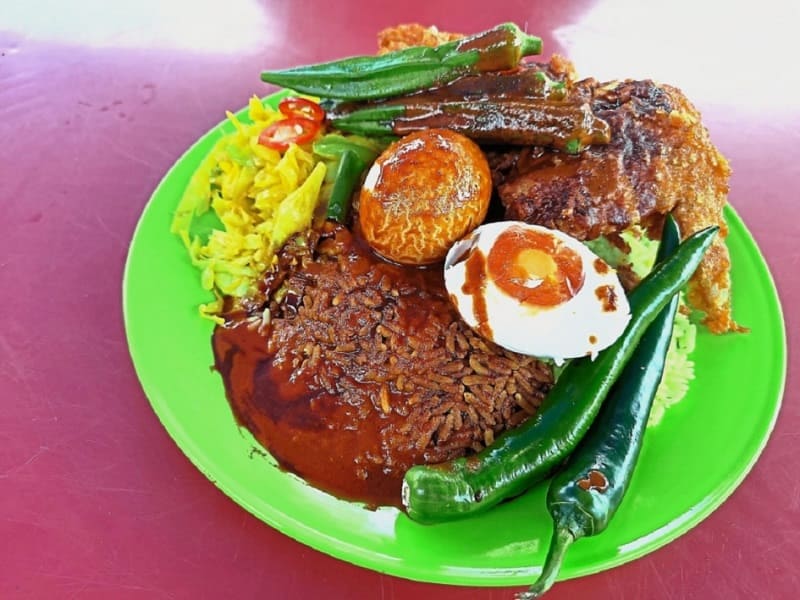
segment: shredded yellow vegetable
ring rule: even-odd
[[[200,269],[202,286],[215,294],[215,300],[200,307],[201,315],[218,320],[223,296],[244,297],[253,290],[255,284],[271,265],[276,253],[289,237],[310,227],[326,171],[325,165],[314,158],[309,144],[306,148],[293,144],[283,154],[258,143],[258,136],[264,128],[285,116],[253,97],[250,101],[248,113],[252,123],[242,122],[231,113],[226,114],[235,127],[235,132],[222,136],[193,176],[180,201],[170,231],[181,236],[194,265]],[[209,231],[196,233],[194,229],[199,217],[206,215],[210,209],[219,221]]]

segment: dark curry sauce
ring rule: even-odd
[[[344,499],[360,501],[370,506],[399,505],[402,476],[411,465],[424,460],[417,448],[393,448],[391,465],[385,459],[386,431],[402,427],[404,418],[402,403],[408,399],[394,384],[376,386],[368,380],[369,365],[357,365],[356,347],[345,347],[342,351],[351,353],[352,368],[339,372],[337,381],[322,382],[319,369],[298,367],[296,359],[292,362],[273,347],[281,343],[302,348],[303,329],[261,330],[241,314],[215,329],[213,336],[215,367],[223,379],[228,399],[238,423],[252,433],[255,439],[269,451],[283,469],[298,475],[313,485]],[[438,315],[451,318],[452,309],[447,298],[440,269],[407,268],[387,263],[373,255],[358,237],[339,235],[337,252],[346,256],[351,272],[368,276],[368,281],[383,294],[388,281],[392,290],[416,290],[422,302],[404,304],[400,313],[401,325],[413,332]],[[355,386],[372,387],[371,401],[351,404],[343,400],[340,392]],[[349,322],[342,322],[342,330],[355,332],[364,327],[362,311],[351,311]],[[312,279],[327,267],[311,262],[304,270],[305,277]],[[272,327],[280,327],[291,321],[291,309],[284,316],[273,320]],[[388,401],[393,410],[385,411]]]
[[[448,297],[440,264],[430,268],[403,267],[386,262],[370,252],[357,233],[342,227],[330,227],[308,243],[297,247],[298,256],[285,249],[278,255],[283,275],[265,279],[265,304],[227,313],[226,325],[217,327],[212,338],[216,369],[221,374],[234,416],[285,469],[337,497],[364,502],[367,506],[400,505],[403,476],[412,465],[440,463],[481,450],[506,429],[517,426],[535,411],[552,384],[552,368],[536,359],[503,350],[468,327]],[[266,306],[270,317],[261,319]]]

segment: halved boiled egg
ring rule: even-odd
[[[486,338],[512,351],[535,356],[551,358],[560,364],[564,359],[594,355],[614,342],[623,332],[630,318],[629,306],[625,292],[614,270],[578,240],[560,231],[516,221],[484,224],[451,247],[445,259],[444,276],[448,293],[465,322]]]

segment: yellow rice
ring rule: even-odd
[[[314,158],[310,145],[300,146],[293,144],[283,154],[258,143],[258,136],[264,128],[285,116],[253,97],[249,103],[249,123],[241,121],[228,111],[227,115],[236,130],[220,138],[193,176],[176,210],[171,229],[182,238],[194,265],[200,269],[202,287],[214,293],[215,300],[200,307],[201,314],[219,320],[216,316],[221,309],[223,296],[243,297],[252,291],[255,284],[273,262],[275,254],[289,237],[309,227],[319,200],[319,191],[325,177],[326,166]],[[220,222],[206,236],[193,233],[192,228],[195,219],[207,213],[211,209]]]

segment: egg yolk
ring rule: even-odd
[[[500,290],[524,304],[536,307],[552,307],[566,302],[579,292],[584,282],[583,262],[580,256],[554,236],[516,226],[509,228],[498,236],[487,257],[487,268],[489,276]]]

